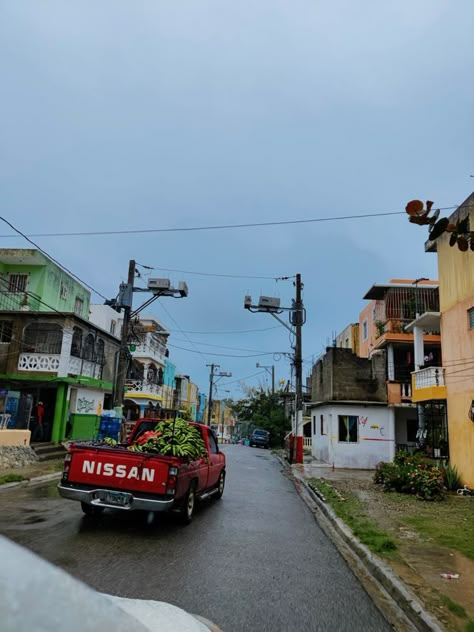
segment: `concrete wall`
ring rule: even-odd
[[[313,366],[311,396],[312,401],[345,401],[349,400],[387,402],[385,382],[385,356],[383,352],[375,354],[371,360],[357,356],[347,349],[330,347],[322,358]]]
[[[97,326],[118,338],[120,337],[120,322],[119,324],[120,315],[118,312],[108,305],[104,305],[90,304],[90,315],[89,320]]]
[[[395,436],[394,409],[382,406],[375,406],[332,404],[314,407],[311,411],[312,425],[312,451],[314,458],[339,468],[372,469],[381,461],[392,461],[395,453]],[[353,443],[339,441],[339,416],[358,416],[358,441]],[[321,433],[321,414],[323,418],[323,433]]]

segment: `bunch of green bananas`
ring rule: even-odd
[[[151,438],[145,443],[141,445],[135,444],[131,449],[142,452],[154,452],[159,454],[186,458],[190,460],[194,460],[207,455],[205,445],[201,433],[198,428],[181,419],[173,420],[159,422],[155,428],[156,436]]]

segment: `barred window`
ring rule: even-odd
[[[21,293],[26,291],[28,276],[27,274],[9,274],[9,292],[17,293]]]

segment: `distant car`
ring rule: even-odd
[[[256,446],[257,447],[262,447],[266,449],[270,448],[269,447],[270,435],[269,431],[258,429],[253,431],[250,437],[249,442],[250,447]]]

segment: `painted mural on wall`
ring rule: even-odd
[[[104,394],[103,393],[93,389],[87,389],[79,389],[76,402],[75,413],[87,415],[101,415],[102,411]]]

